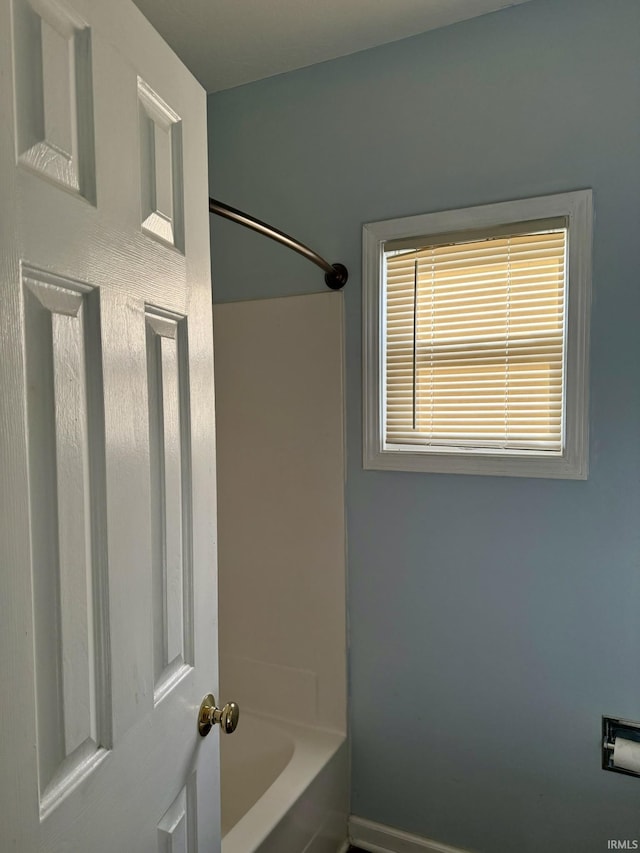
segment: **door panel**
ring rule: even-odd
[[[153,308],[146,307],[147,351],[151,468],[152,532],[153,541],[154,673],[155,678],[154,697],[157,703],[192,668],[194,661],[192,530],[188,369],[187,322],[185,318],[169,315]]]
[[[149,233],[181,250],[184,246],[182,148],[182,120],[143,80],[138,79],[139,111],[140,115],[141,193],[142,227]]]
[[[0,233],[0,388],[0,468],[0,676],[3,686],[0,737],[0,849],[75,853],[183,851],[194,853],[219,850],[218,735],[201,740],[195,726],[201,696],[217,688],[216,531],[212,340],[211,331],[205,94],[129,0],[0,0],[0,186],[3,209]]]
[[[64,8],[51,0],[13,0],[13,17],[17,153],[21,164],[79,194],[91,201],[95,201],[95,158],[92,102],[93,98],[91,51],[91,30],[70,7]]]
[[[33,602],[35,637],[35,694],[38,707],[47,709],[37,718],[39,809],[45,815],[73,783],[100,761],[111,742],[111,711],[108,657],[109,631],[104,521],[106,507],[104,485],[104,431],[98,294],[95,289],[23,265],[22,274],[24,309],[29,456]]]
[[[162,818],[158,826],[159,853],[197,853],[197,831],[195,809],[195,790],[196,778],[193,774],[178,795]]]

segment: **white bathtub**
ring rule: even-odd
[[[235,734],[221,739],[222,813],[222,853],[336,853],[343,848],[347,837],[348,779],[346,739],[343,735],[251,714],[243,713]]]

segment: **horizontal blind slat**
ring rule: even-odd
[[[460,445],[507,448],[559,450],[562,444],[562,430],[565,299],[565,229],[556,229],[545,232],[498,237],[389,253],[386,257],[385,329],[385,387],[386,441],[391,444]]]

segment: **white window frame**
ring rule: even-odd
[[[591,189],[394,219],[365,224],[363,230],[363,462],[364,469],[570,479],[588,479],[589,351],[593,207]],[[567,304],[565,320],[565,380],[563,449],[561,453],[551,454],[545,451],[503,451],[453,448],[385,449],[383,430],[384,418],[381,380],[383,376],[384,340],[382,289],[384,285],[384,246],[387,241],[424,237],[494,228],[517,223],[551,219],[564,216],[567,222]]]

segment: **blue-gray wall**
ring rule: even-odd
[[[637,0],[533,0],[525,5],[210,97],[211,187],[213,194],[292,233],[351,270],[347,288],[348,504],[351,732],[353,745],[352,813],[482,853],[601,853],[610,839],[640,838],[640,780],[600,770],[600,720],[602,713],[640,719],[640,7]],[[593,187],[595,211],[591,397],[591,473],[586,482],[362,471],[361,460],[361,226],[368,221],[576,189]],[[218,219],[213,224],[214,299],[222,301],[322,290],[322,274],[297,256],[237,226]]]

